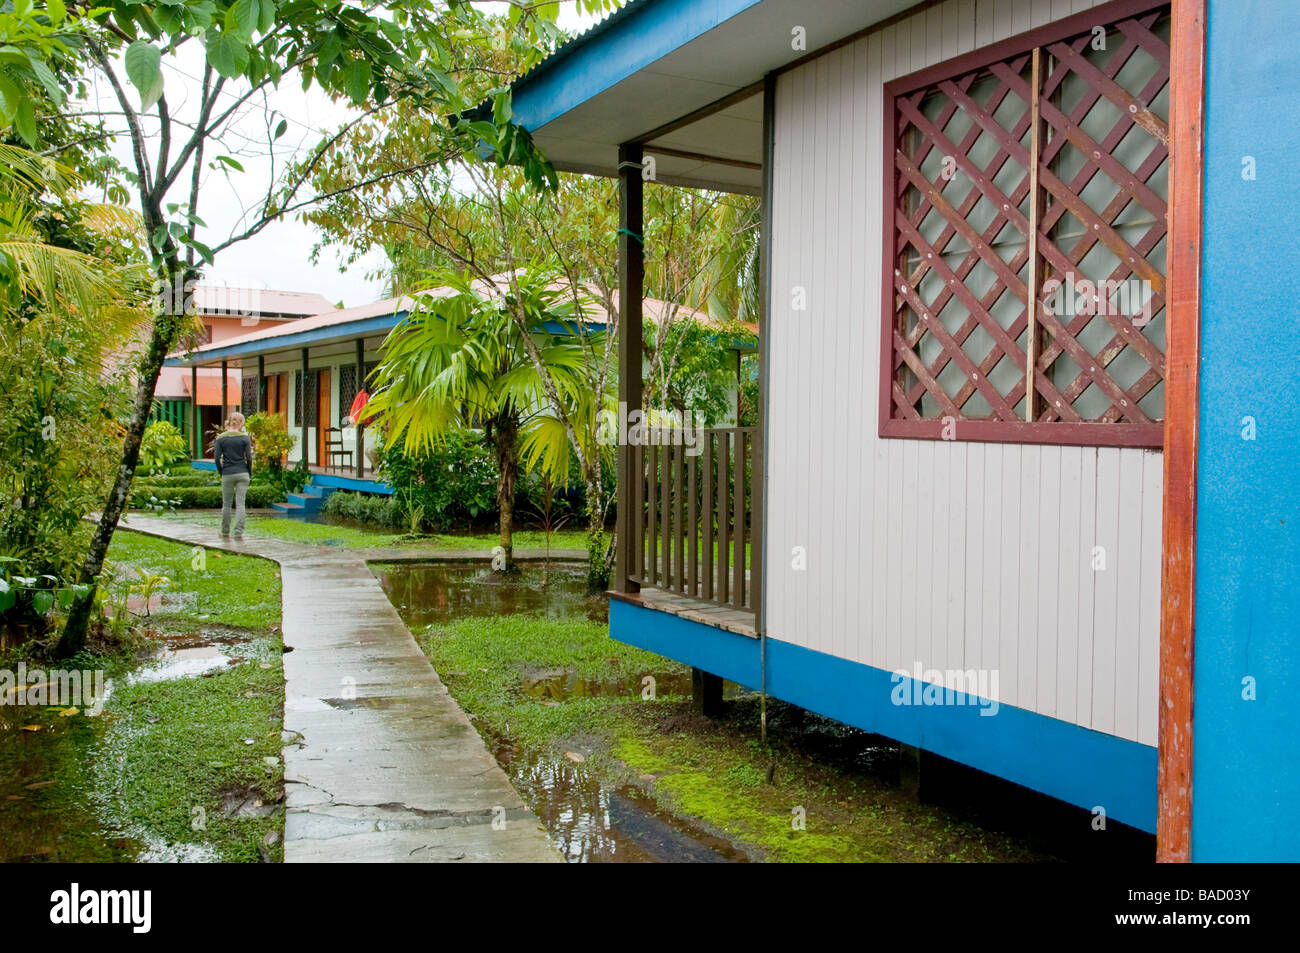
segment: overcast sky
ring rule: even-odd
[[[264,100],[251,101],[218,149],[208,149],[203,174],[198,215],[209,227],[200,230],[200,240],[214,246],[239,229],[245,209],[253,209],[273,179],[297,155],[307,152],[327,132],[334,129],[353,113],[348,106],[335,103],[315,89],[304,94],[299,76],[286,76],[280,87],[269,91]],[[317,292],[334,302],[354,307],[383,297],[383,278],[372,275],[383,270],[387,258],[377,249],[345,269],[334,249],[324,249],[318,264],[311,263],[311,251],[317,239],[314,227],[295,219],[270,225],[255,237],[224,250],[205,274],[205,282],[273,290]],[[198,86],[204,64],[199,44],[187,44],[171,64],[164,60],[165,91],[173,117],[193,117],[197,110]],[[584,30],[595,18],[582,16],[566,1],[560,15],[560,25],[571,31]],[[207,167],[217,154],[231,155],[245,171],[224,173]],[[283,118],[289,125],[283,138],[267,146],[268,115],[274,114],[268,123],[272,128]],[[112,93],[101,80],[92,94],[108,110],[115,108]],[[121,135],[114,150],[130,168],[129,140]],[[183,201],[188,189],[174,187],[172,201]],[[223,94],[230,103],[238,93]]]

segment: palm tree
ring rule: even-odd
[[[0,480],[5,504],[0,506],[0,553],[8,573],[40,580],[41,593],[31,586],[20,600],[7,588],[0,595],[0,614],[38,632],[48,622],[38,600],[75,580],[86,546],[82,521],[109,470],[125,405],[118,364],[127,344],[149,316],[144,305],[147,271],[139,261],[139,219],[125,208],[85,202],[77,195],[83,180],[67,166],[18,146],[0,142],[0,390],[5,396],[5,410],[0,422]]]
[[[567,472],[568,441],[557,439],[555,415],[533,355],[540,359],[561,400],[577,405],[584,400],[589,353],[582,340],[585,326],[573,320],[573,294],[541,271],[523,271],[489,284],[452,271],[432,274],[441,289],[416,296],[417,307],[391,331],[384,345],[384,359],[377,369],[375,393],[366,408],[387,431],[386,441],[413,453],[430,448],[456,429],[482,429],[496,456],[500,543],[504,557],[498,568],[513,570],[512,528],[515,487],[528,447],[527,463],[554,475]]]
[[[139,289],[140,271],[117,266],[105,258],[49,242],[38,225],[39,214],[53,202],[72,201],[83,180],[73,169],[21,147],[0,142],[0,307],[11,309],[26,305],[42,312],[58,308],[78,313],[91,323],[109,319],[116,331],[140,320],[140,311],[121,307],[123,293]],[[130,211],[116,206],[80,203],[78,215],[91,231],[105,237],[114,230],[138,230],[140,224]]]

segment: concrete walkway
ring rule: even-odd
[[[215,530],[174,520],[133,514],[121,521],[120,527],[188,544],[272,559],[281,566],[286,687],[284,764],[286,789],[285,862],[452,861],[560,862],[536,816],[525,806],[464,712],[455,703],[364,562],[368,551],[302,544],[249,536],[240,541],[223,541]],[[449,558],[458,554],[428,552],[425,557]],[[420,558],[403,549],[400,559]]]

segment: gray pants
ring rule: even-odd
[[[233,501],[235,514],[234,537],[242,537],[245,525],[245,498],[251,476],[246,473],[224,475],[221,477],[222,493],[222,512],[221,535],[226,536],[230,535],[231,514]]]

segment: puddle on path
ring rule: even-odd
[[[553,563],[546,566],[526,565],[516,574],[505,576],[492,572],[485,562],[470,563],[377,563],[372,569],[389,598],[398,609],[408,627],[414,629],[431,623],[466,617],[503,615],[525,612],[554,617],[584,614],[596,622],[608,619],[607,600],[603,594],[587,595],[584,565],[569,563]]]
[[[628,863],[643,862],[748,862],[748,857],[726,840],[695,827],[659,808],[653,799],[634,786],[611,787],[602,783],[584,764],[531,752],[524,752],[507,742],[494,745],[497,759],[524,800],[545,823],[552,839],[568,862]]]

